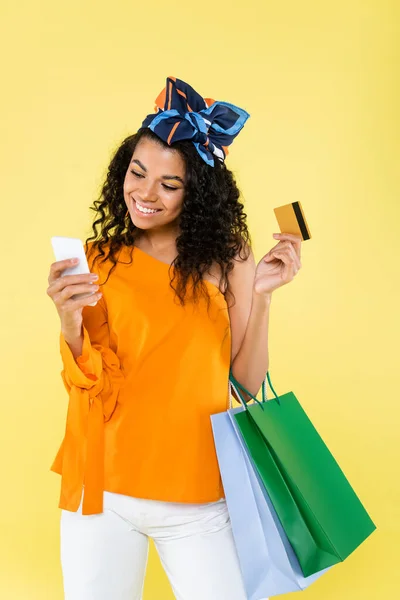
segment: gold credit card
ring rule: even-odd
[[[279,225],[281,233],[288,233],[300,236],[304,241],[312,238],[300,202],[294,202],[273,209]]]

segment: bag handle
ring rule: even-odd
[[[235,391],[240,403],[245,411],[247,409],[247,404],[243,397],[241,393],[235,385],[242,387],[233,376],[230,372],[228,383],[229,403],[229,409],[233,409],[232,402],[232,389]],[[253,396],[248,392],[247,392],[253,399],[257,403],[261,406],[262,410],[264,410],[264,408],[258,399]]]
[[[262,403],[254,396],[243,386],[239,383],[233,375],[232,370],[230,370],[229,377],[229,408],[232,408],[232,403],[231,388],[233,388],[236,393],[238,397],[240,402],[245,410],[247,410],[247,402],[246,402],[237,388],[239,388],[249,395],[264,411],[263,403],[267,402],[266,386],[265,379],[262,383]],[[273,387],[270,378],[269,371],[267,371],[266,378],[275,396],[275,399],[280,406],[280,400]]]

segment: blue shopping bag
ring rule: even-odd
[[[270,500],[246,452],[245,445],[235,425],[234,414],[244,409],[238,408],[210,416],[211,420],[216,450],[236,547],[248,600],[264,600],[272,596],[305,589],[332,567],[325,569],[308,577],[303,576],[299,563]]]

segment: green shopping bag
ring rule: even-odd
[[[234,416],[253,463],[258,472],[306,577],[342,561],[360,545],[376,528],[362,504],[334,458],[304,411],[293,392],[277,397],[267,372],[267,379],[276,399],[267,400],[264,380],[262,387],[262,403],[250,394],[234,377],[230,371],[230,379],[245,408]],[[247,393],[256,403],[246,404],[238,389]]]

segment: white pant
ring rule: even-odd
[[[225,500],[204,504],[184,504],[141,499],[119,494],[104,492],[104,512],[97,515],[81,515],[82,502],[78,512],[61,511],[61,560],[64,582],[65,600],[141,600],[148,554],[148,538],[152,538],[177,600],[246,600],[236,549],[233,540],[230,521]]]

